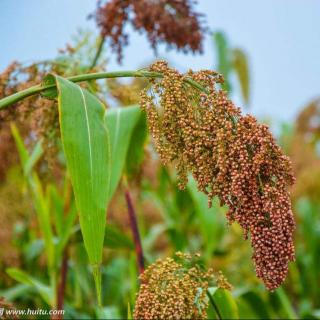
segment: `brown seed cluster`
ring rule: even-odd
[[[218,273],[217,282],[216,280],[217,284],[217,287],[227,290],[231,291],[233,288],[233,287],[229,282],[222,272],[223,271],[219,271]]]
[[[10,126],[9,121],[12,121],[14,117],[14,110],[9,111],[3,110],[0,113],[0,155],[1,159],[0,164],[0,181],[4,180],[8,167],[12,164],[18,162],[18,157],[12,135],[10,130]],[[15,71],[18,65],[15,61],[7,67],[0,75],[0,99],[6,96],[14,93],[9,83],[10,79],[12,75]]]
[[[63,166],[58,159],[60,144],[60,139],[58,109],[54,100],[44,99],[39,95],[35,95],[20,101],[9,108],[0,110],[0,181],[5,177],[8,167],[18,161],[16,146],[11,133],[10,122],[15,122],[28,149],[31,151],[36,141],[42,140],[42,145],[44,148],[44,157],[38,163],[39,169],[41,166],[41,174],[53,173],[56,178],[61,178]],[[83,56],[88,56],[87,52],[91,49],[90,45],[79,44],[75,42],[75,49],[70,45],[66,45],[66,49],[62,50],[55,60],[49,61],[41,61],[27,66],[18,62],[14,62],[7,67],[4,71],[0,73],[0,99],[25,89],[41,83],[46,75],[50,73],[58,74],[65,77],[78,74],[83,72],[83,67],[80,67],[78,61],[83,60]],[[95,72],[105,71],[102,66],[98,66],[91,70]],[[102,91],[98,83],[95,87],[98,92]]]
[[[162,260],[157,260],[154,264],[150,265],[140,277],[142,283],[137,298],[134,313],[134,319],[207,319],[206,310],[208,306],[208,301],[206,295],[209,283],[213,276],[211,269],[207,272],[203,271],[198,265],[199,255],[192,255],[177,252],[174,258],[169,258]]]
[[[154,50],[159,43],[166,43],[169,48],[174,47],[178,50],[197,52],[201,52],[204,29],[200,20],[201,15],[193,11],[193,7],[196,1],[188,0],[111,0],[103,4],[99,3],[95,16],[96,21],[101,30],[101,35],[109,40],[112,50],[118,54],[118,60],[121,61],[122,57],[122,50],[124,46],[128,45],[128,35],[125,30],[127,23],[131,24],[135,30],[141,33],[145,33]]]
[[[10,126],[10,122],[14,121],[17,125],[27,145],[32,146],[37,139],[42,139],[46,155],[46,159],[50,161],[56,157],[57,151],[57,142],[59,135],[59,129],[58,112],[54,101],[41,98],[40,96],[35,96],[22,100],[15,105],[6,109],[0,110],[0,156],[3,160],[0,166],[0,177],[5,175],[3,174],[9,166],[17,161],[16,153],[16,146],[12,137]],[[0,98],[7,96],[37,84],[41,83],[42,79],[48,72],[58,72],[57,66],[39,65],[33,65],[26,67],[18,63],[14,62],[0,75]]]
[[[216,84],[223,81],[219,75],[211,71],[189,72],[184,75],[169,67],[165,62],[159,61],[151,66],[151,70],[164,73],[163,79],[151,81],[151,87],[142,93],[141,105],[147,114],[149,127],[155,143],[156,149],[164,163],[174,162],[178,173],[181,189],[186,185],[188,172],[192,173],[198,185],[198,189],[208,195],[209,206],[213,197],[217,196],[222,205],[227,205],[229,209],[227,216],[230,223],[237,221],[244,230],[245,236],[250,236],[253,249],[253,255],[257,276],[263,280],[268,289],[272,290],[278,287],[285,279],[288,269],[288,262],[294,260],[293,232],[295,227],[289,195],[287,188],[294,182],[290,160],[283,154],[266,125],[259,124],[254,117],[242,114],[227,97],[225,92],[216,88]],[[198,82],[204,87],[205,91],[201,93],[186,82],[191,79]]]

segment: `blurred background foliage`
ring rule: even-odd
[[[137,215],[146,266],[158,258],[172,256],[176,251],[201,253],[202,264],[217,271],[221,270],[233,287],[231,292],[224,290],[214,294],[222,318],[269,319],[320,319],[320,157],[320,100],[314,100],[304,107],[294,123],[284,123],[276,129],[278,141],[292,160],[297,181],[291,191],[294,211],[297,223],[296,238],[296,262],[290,264],[290,272],[284,285],[274,292],[268,292],[256,277],[251,259],[251,250],[249,242],[245,241],[238,225],[228,225],[224,215],[227,210],[215,202],[209,210],[206,196],[198,192],[194,180],[190,177],[188,187],[185,191],[178,190],[174,168],[161,166],[148,134],[145,118],[142,114],[134,127],[128,149],[122,183],[118,186],[109,208],[106,232],[103,269],[103,308],[99,309],[96,304],[95,291],[79,228],[70,181],[65,172],[65,161],[60,147],[57,115],[53,108],[54,102],[35,97],[21,103],[1,118],[0,131],[0,226],[0,296],[18,308],[47,308],[61,304],[58,300],[63,299],[66,318],[80,319],[95,318],[125,318],[133,308],[139,287],[137,259],[131,232],[124,191],[129,188]],[[52,72],[65,76],[78,74],[89,71],[105,71],[108,65],[104,48],[94,66],[95,54],[102,42],[89,32],[81,32],[73,40],[54,60],[38,62],[27,66],[16,63],[2,74],[1,96],[40,82],[44,74]],[[232,47],[232,40],[220,31],[211,35],[217,59],[210,67],[222,73],[225,78],[224,88],[230,93],[235,90],[240,91],[245,107],[250,107],[250,68],[248,58],[244,50]],[[139,103],[139,92],[146,84],[142,78],[128,81],[106,80],[83,84],[86,88],[99,96],[109,108],[120,107],[124,108]],[[210,305],[208,317],[214,319],[218,316]]]

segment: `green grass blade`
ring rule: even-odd
[[[34,290],[29,286],[31,285],[22,284],[18,284],[7,289],[1,290],[0,291],[0,296],[5,298],[5,299],[9,301],[13,301],[19,298],[23,298],[24,297],[28,294]]]
[[[106,232],[104,244],[106,248],[119,249],[132,250],[134,249],[134,245],[132,240],[124,233],[113,225],[107,224],[106,227]]]
[[[228,42],[226,36],[223,32],[215,32],[213,36],[213,39],[215,44],[217,60],[217,69],[224,77],[225,81],[223,85],[223,89],[228,91],[229,92],[231,88],[230,79],[230,73],[232,65],[231,66],[230,55],[230,50]]]
[[[25,165],[24,169],[25,175],[28,175],[32,170],[35,165],[44,153],[41,143],[41,141],[39,141],[35,146],[28,160]]]
[[[204,255],[207,260],[211,259],[212,252],[217,248],[220,240],[223,234],[225,225],[224,217],[222,214],[223,209],[218,205],[216,200],[213,201],[213,205],[210,209],[208,206],[208,199],[206,195],[198,191],[196,182],[192,176],[189,176],[189,180],[187,188],[193,201],[196,215],[199,222],[199,227],[204,238],[205,248],[205,255]]]
[[[249,104],[250,94],[250,78],[248,60],[246,54],[240,49],[237,48],[232,50],[232,54],[233,58],[232,59],[233,67],[238,78],[240,86],[243,99],[247,106]]]
[[[53,306],[54,296],[54,291],[48,286],[44,284],[40,281],[31,276],[25,272],[19,269],[14,268],[10,268],[6,270],[6,271],[9,276],[15,280],[21,283],[29,286],[34,288],[39,292],[41,296],[48,305]]]
[[[138,174],[144,159],[145,153],[144,147],[148,137],[148,130],[146,118],[146,114],[142,112],[132,132],[131,139],[127,153],[125,168],[126,174],[129,179],[137,175]]]
[[[133,319],[132,316],[131,307],[129,302],[128,301],[127,312],[127,319],[129,320]]]
[[[39,158],[42,153],[41,143],[37,144],[34,149],[30,156],[24,144],[21,136],[17,127],[12,123],[11,129],[18,151],[25,178],[28,184],[39,223],[44,238],[46,249],[46,253],[50,272],[53,272],[55,265],[55,251],[53,238],[53,234],[50,221],[49,207],[45,197],[41,183],[37,174],[32,171],[33,166]]]
[[[104,238],[106,218],[106,212],[108,199],[110,178],[110,151],[108,130],[104,122],[105,109],[101,102],[93,95],[79,86],[63,78],[55,76],[58,90],[58,101],[60,125],[62,142],[68,170],[70,175],[80,219],[80,224],[86,250],[93,269],[99,302],[101,302],[100,266],[102,259],[102,254]]]
[[[243,316],[243,318],[249,318],[249,315],[254,316],[261,319],[270,319],[271,315],[270,313],[269,315],[268,305],[264,300],[262,295],[256,292],[250,290],[245,292],[238,297],[237,301],[239,308],[239,314],[241,307],[243,309],[246,305],[247,307],[247,313],[245,314],[240,314],[240,319],[242,315]]]
[[[283,308],[283,309],[288,317],[288,319],[297,319],[299,318],[291,304],[289,299],[284,290],[280,287],[275,292],[275,293],[279,299]]]
[[[75,206],[73,202],[70,204],[70,208],[65,213],[64,201],[63,197],[59,193],[56,186],[51,183],[47,188],[47,196],[50,200],[51,206],[51,210],[54,217],[55,227],[59,240],[57,246],[58,255],[61,254],[70,237],[73,232],[73,227],[77,216],[77,212]]]
[[[235,300],[229,290],[213,287],[215,288],[209,288],[209,292],[218,311],[221,318],[222,319],[239,319],[238,308]]]
[[[29,159],[29,155],[28,151],[25,146],[21,136],[18,129],[14,123],[11,123],[11,131],[19,154],[20,160],[23,170],[24,171],[25,171],[24,169]]]
[[[120,108],[116,108],[107,110],[105,118],[106,125],[109,130],[110,143],[111,151],[111,165],[112,169],[111,173],[110,182],[109,199],[111,199],[116,189],[122,174],[124,167],[129,144],[133,130],[140,116],[141,112],[139,106],[132,106],[130,107]]]

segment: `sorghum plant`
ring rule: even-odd
[[[192,173],[198,185],[199,190],[208,195],[210,205],[212,198],[218,196],[222,205],[227,205],[229,209],[227,216],[230,223],[237,221],[243,229],[246,239],[250,234],[253,250],[253,257],[258,277],[263,280],[268,289],[272,290],[278,287],[286,277],[289,261],[294,260],[293,231],[295,225],[287,188],[294,182],[290,160],[283,154],[266,125],[259,124],[254,117],[248,115],[244,116],[227,97],[224,91],[216,89],[216,84],[222,83],[221,76],[211,71],[189,72],[184,75],[170,68],[165,62],[161,61],[152,65],[149,70],[162,73],[164,78],[151,80],[151,87],[143,91],[141,105],[147,114],[149,126],[158,152],[164,164],[174,161],[180,180],[180,188],[185,189],[188,172]],[[192,79],[203,86],[207,92],[201,92],[186,84],[186,79]]]
[[[210,206],[212,198],[217,196],[222,204],[229,208],[227,215],[229,222],[238,222],[244,230],[245,237],[250,236],[253,249],[253,257],[258,277],[263,280],[268,289],[273,290],[282,284],[287,274],[289,261],[294,260],[293,231],[295,226],[287,187],[294,182],[290,160],[283,154],[266,125],[259,124],[251,115],[242,115],[239,109],[227,97],[225,92],[216,87],[223,82],[222,76],[213,71],[188,72],[184,75],[168,67],[167,63],[160,61],[152,65],[150,70],[92,73],[74,76],[67,79],[52,75],[46,77],[44,83],[27,89],[0,100],[0,108],[4,108],[32,95],[41,93],[48,98],[58,98],[58,104],[61,139],[80,217],[80,223],[84,241],[94,273],[99,296],[100,296],[100,266],[102,259],[105,219],[105,214],[109,202],[120,179],[124,164],[123,156],[125,152],[117,141],[120,130],[127,130],[122,121],[114,121],[138,116],[138,108],[123,108],[128,112],[106,110],[103,104],[89,91],[73,83],[105,78],[132,77],[142,77],[150,79],[150,85],[142,92],[140,105],[147,115],[150,130],[160,157],[164,164],[172,162],[176,165],[181,190],[186,186],[188,173],[191,172],[195,179],[199,190],[207,195]]]
[[[190,0],[158,0],[154,1],[144,0],[110,0],[103,4],[99,3],[98,8],[94,16],[101,31],[102,38],[108,40],[113,51],[118,54],[118,60],[121,61],[123,47],[128,45],[128,34],[125,33],[125,27],[127,23],[131,24],[136,31],[146,33],[149,41],[155,50],[159,43],[166,43],[169,48],[174,47],[179,50],[197,52],[201,52],[204,29],[202,21],[200,19],[201,15],[193,10],[194,1]]]

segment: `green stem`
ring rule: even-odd
[[[96,265],[92,265],[92,270],[95,283],[97,298],[98,302],[98,306],[101,307],[102,307],[102,298],[101,293],[102,295],[101,284],[101,275],[100,264],[94,264]]]
[[[100,37],[98,46],[96,54],[95,54],[94,58],[90,67],[90,69],[93,69],[95,67],[102,52],[105,40],[105,37]]]
[[[70,81],[75,82],[81,82],[93,80],[112,78],[138,77],[153,78],[163,78],[163,74],[158,72],[146,71],[118,71],[114,72],[105,72],[84,74],[70,77],[66,78]],[[55,84],[45,85],[39,84],[6,97],[0,100],[0,109],[3,109],[27,97],[38,94],[48,89],[54,88],[56,86]],[[185,78],[185,82],[201,91],[206,92],[206,89],[196,82],[189,78]]]

